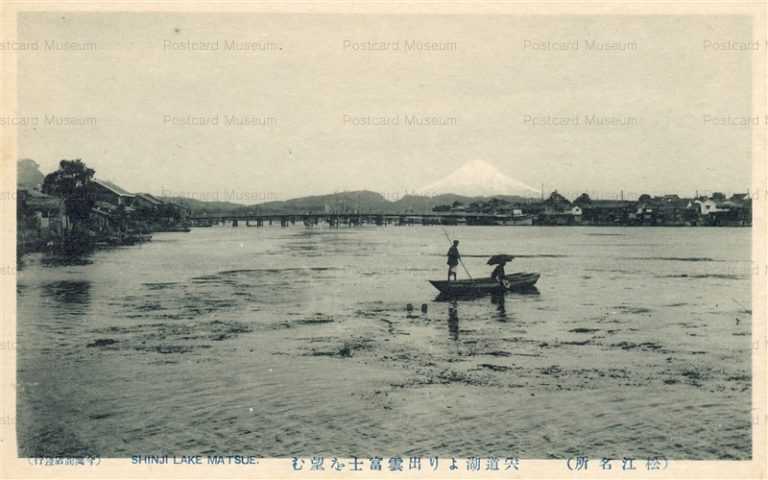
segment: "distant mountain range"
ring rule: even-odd
[[[252,205],[245,205],[228,202],[214,201],[205,201],[181,197],[159,197],[165,200],[184,205],[192,210],[193,214],[270,213],[342,212],[409,213],[422,213],[431,211],[435,206],[452,204],[457,201],[466,204],[476,201],[483,201],[492,198],[504,199],[513,202],[528,202],[534,198],[512,195],[474,196],[468,196],[449,193],[432,196],[424,195],[407,195],[395,201],[387,200],[382,194],[364,190],[303,197],[282,201],[275,201]]]
[[[537,190],[526,184],[502,173],[494,166],[482,160],[475,160],[466,163],[444,178],[418,189],[417,194],[406,195],[396,200],[389,200],[379,193],[365,190],[310,196],[283,201],[275,201],[246,206],[229,202],[205,201],[177,197],[167,199],[185,205],[195,212],[214,214],[231,212],[292,213],[315,212],[335,212],[420,213],[431,211],[435,206],[452,204],[457,201],[467,204],[472,202],[496,198],[508,200],[512,202],[524,202],[539,194]]]

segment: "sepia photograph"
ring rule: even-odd
[[[554,461],[562,475],[634,472],[651,477],[671,472],[677,462],[764,463],[764,382],[753,361],[765,350],[764,310],[765,256],[765,19],[748,13],[636,13],[619,9],[543,15],[522,6],[511,12],[425,10],[416,13],[351,9],[232,11],[211,9],[16,9],[14,30],[0,40],[4,66],[13,58],[15,108],[3,107],[1,127],[15,149],[3,147],[4,218],[16,228],[6,232],[4,276],[11,283],[4,318],[16,331],[3,337],[4,350],[16,362],[4,383],[5,455],[32,464],[93,466],[117,458],[127,474],[148,466],[235,465],[247,474],[273,458],[281,475],[389,474],[526,475],[527,461]]]

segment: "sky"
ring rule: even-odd
[[[132,191],[226,199],[244,204],[355,189],[374,190],[392,199],[440,180],[471,161],[487,162],[509,177],[547,191],[588,192],[599,198],[646,193],[742,192],[749,188],[751,175],[751,130],[742,120],[751,115],[751,51],[739,51],[737,42],[751,41],[751,18],[736,16],[559,16],[263,14],[163,13],[29,13],[18,16],[18,40],[39,46],[19,54],[18,94],[19,114],[38,123],[19,126],[19,158],[34,158],[47,173],[62,159],[82,158],[101,177]],[[231,122],[244,118],[252,124]],[[56,124],[68,116],[69,124]]]

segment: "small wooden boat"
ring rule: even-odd
[[[533,217],[530,215],[513,215],[502,220],[500,224],[506,226],[522,226],[520,225],[528,226],[533,225]]]
[[[524,291],[533,288],[541,275],[538,273],[517,272],[505,275],[502,287],[497,281],[490,278],[482,278],[448,281],[435,281],[429,280],[431,284],[444,295],[453,296],[469,296],[508,291]]]

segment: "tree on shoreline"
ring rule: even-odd
[[[587,193],[583,193],[576,198],[573,203],[577,205],[583,206],[584,205],[589,205],[593,202],[592,201],[590,197]]]
[[[73,225],[73,229],[78,230],[89,220],[91,210],[95,203],[88,190],[88,185],[96,171],[89,168],[79,159],[74,160],[61,160],[59,169],[45,176],[42,187],[43,193],[60,197],[64,199],[65,210]]]

